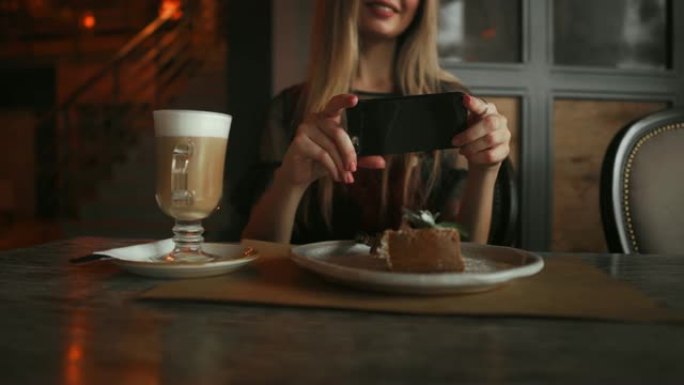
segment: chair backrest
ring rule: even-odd
[[[517,175],[512,165],[511,161],[507,157],[501,165],[495,186],[494,192],[490,233],[488,243],[503,246],[516,246],[518,236],[519,200]]]
[[[601,176],[600,194],[601,214],[608,247],[611,252],[625,253],[684,254],[684,108],[677,108],[654,113],[629,124],[614,137],[605,154]]]

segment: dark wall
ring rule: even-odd
[[[241,200],[236,198],[240,193],[247,173],[257,159],[260,137],[271,95],[271,1],[252,1],[230,0],[224,6],[227,40],[227,110],[233,117],[226,163],[226,198],[233,204],[222,215],[230,215],[229,226],[221,237],[228,240],[238,240],[246,219],[237,205],[243,204]]]
[[[15,65],[3,65],[0,69],[0,90],[0,108],[26,108],[39,110],[51,107],[55,101],[55,70],[53,66],[27,66],[23,64]]]
[[[33,65],[22,62],[20,63],[4,63],[0,68],[0,117],[0,124],[2,120],[2,111],[15,109],[24,110],[33,110],[38,118],[46,114],[56,101],[56,71],[53,65]],[[55,144],[55,127],[50,124],[44,124],[37,128],[34,139],[36,174],[36,212],[39,217],[50,217],[54,216],[56,208],[55,196],[51,194],[54,176],[48,172],[41,165],[54,163],[56,159]]]

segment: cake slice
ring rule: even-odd
[[[407,211],[404,216],[405,224],[398,230],[385,230],[380,239],[376,252],[380,257],[385,259],[390,270],[400,272],[426,273],[431,272],[462,272],[465,268],[464,258],[461,254],[461,242],[459,229],[452,224],[444,225],[437,224],[433,215],[423,210],[417,214]]]

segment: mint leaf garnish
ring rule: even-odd
[[[468,238],[468,235],[463,226],[459,223],[446,221],[438,222],[439,213],[434,214],[427,210],[418,210],[417,212],[404,208],[403,213],[404,220],[409,224],[409,226],[415,229],[430,228],[452,228],[457,230],[464,239]]]

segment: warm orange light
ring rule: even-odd
[[[181,0],[162,0],[160,6],[159,11],[159,15],[163,17],[169,17],[174,20],[178,20],[182,17]]]
[[[496,37],[497,33],[497,31],[495,27],[490,27],[492,28],[487,28],[481,31],[481,37],[484,39],[492,39]]]
[[[69,345],[68,348],[67,356],[68,362],[73,364],[77,363],[81,360],[82,356],[82,346],[79,344],[74,343]]]
[[[85,29],[89,29],[89,30],[94,28],[96,24],[96,19],[93,13],[89,11],[88,11],[83,14],[83,15],[81,19],[81,24]]]
[[[66,342],[66,348],[63,365],[64,385],[83,385],[84,365],[83,358],[84,360],[85,338],[83,330],[87,328],[90,322],[87,312],[80,310],[74,310],[69,315],[69,322],[66,329],[68,338]]]

